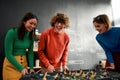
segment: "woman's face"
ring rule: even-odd
[[[36,28],[37,22],[38,21],[34,18],[32,19],[30,19],[25,22],[24,23],[26,30],[30,32],[31,31],[35,28]]]
[[[57,22],[56,21],[54,29],[56,33],[60,33],[63,32],[65,25],[65,24]]]
[[[93,22],[95,23],[93,23],[95,27],[95,28],[100,34],[106,32],[107,30],[107,25],[106,25],[102,23]]]

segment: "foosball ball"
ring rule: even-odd
[[[47,72],[44,74],[43,74],[39,72],[40,73],[31,74],[27,74],[23,76],[22,76],[20,80],[120,80],[120,72],[118,71],[111,70],[101,69],[97,70],[99,69],[91,70],[85,70],[79,69],[81,70],[73,70],[65,71],[58,73],[55,72],[51,73],[47,73]]]

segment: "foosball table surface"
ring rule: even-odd
[[[27,74],[23,76],[22,76],[20,80],[120,80],[120,71],[108,70],[103,69],[99,70],[85,70],[79,69],[81,70],[71,70],[58,73],[57,72],[49,73],[42,74],[41,72],[32,74]]]

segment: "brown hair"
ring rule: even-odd
[[[106,26],[107,30],[111,28],[111,23],[108,16],[106,14],[102,14],[97,16],[93,19],[93,24],[95,22],[101,24],[102,23],[106,25],[108,26]]]
[[[53,28],[56,22],[57,22],[65,24],[65,28],[69,27],[69,19],[66,15],[61,13],[57,13],[56,15],[52,17],[50,23]]]

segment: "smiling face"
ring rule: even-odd
[[[100,15],[99,15],[94,18],[93,19],[93,25],[94,25],[96,30],[101,34],[107,31],[111,28],[111,23],[108,16],[106,14],[102,14]]]
[[[93,24],[94,24],[96,30],[101,34],[107,31],[107,26],[105,24],[101,23],[94,22]]]
[[[37,22],[38,21],[34,18],[31,18],[33,19],[30,19],[25,22],[24,23],[26,30],[30,32],[35,28],[36,28]]]
[[[64,28],[65,28],[65,24],[58,22],[56,22],[54,27],[54,31],[57,33],[59,33],[63,32]]]

